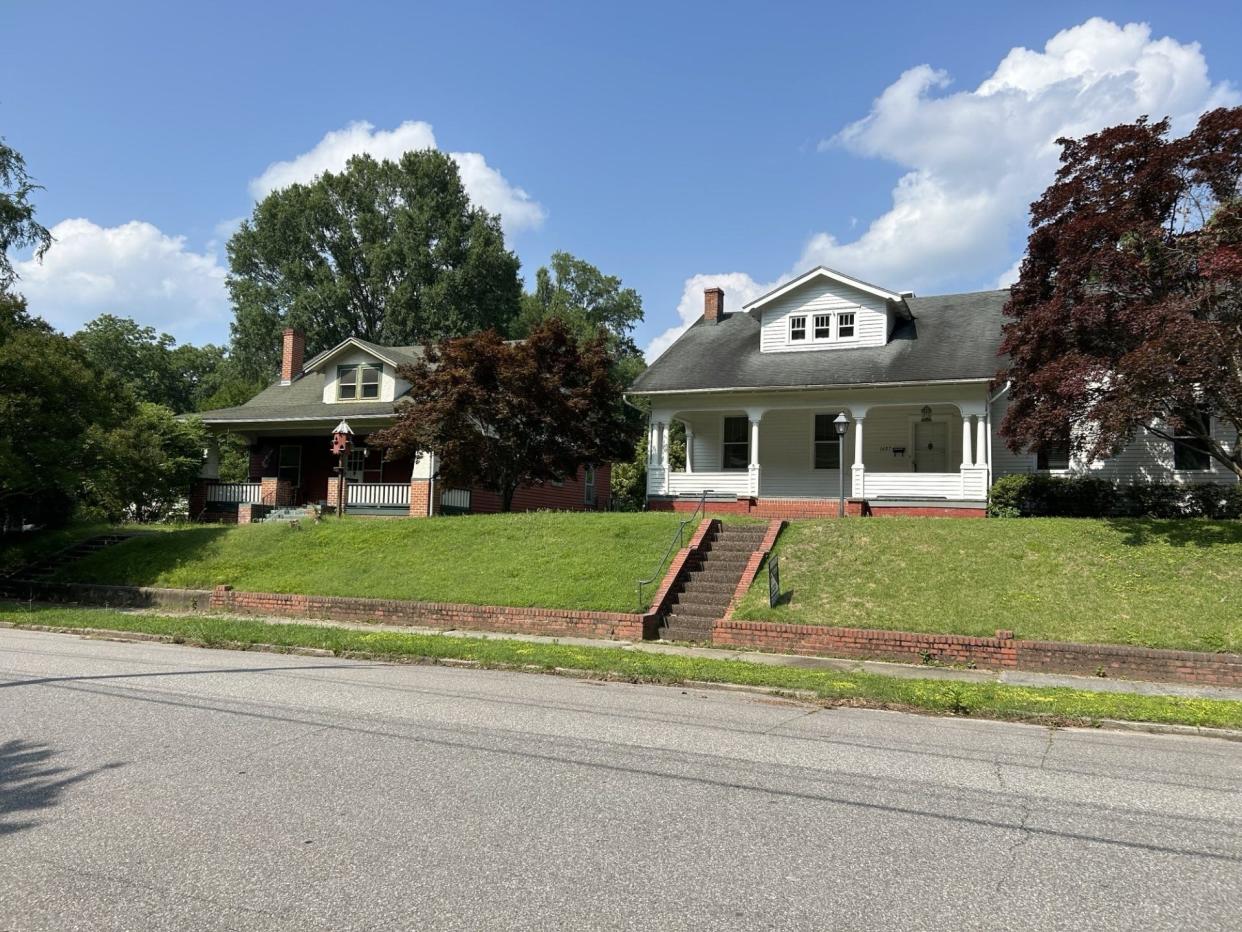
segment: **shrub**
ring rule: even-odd
[[[1118,498],[1117,487],[1111,482],[1090,477],[1060,477],[1035,474],[1031,475],[1012,475],[1000,478],[993,484],[989,502],[989,515],[996,517],[1060,516],[1089,517],[1111,514],[1116,510]]]
[[[1150,482],[1123,485],[1107,480],[1083,476],[1054,476],[1034,474],[1004,476],[994,483],[990,492],[988,512],[991,517],[1097,517],[1120,516],[1166,518],[1190,518],[1233,519],[1242,517],[1242,487],[1235,485],[1198,484],[1189,486],[1170,483]]]

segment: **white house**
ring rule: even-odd
[[[1144,431],[1120,456],[1092,463],[1071,462],[1065,450],[1014,454],[997,433],[1006,405],[1006,388],[991,385],[998,368],[1006,290],[924,297],[877,286],[819,266],[733,312],[726,313],[721,289],[706,289],[704,315],[638,378],[629,394],[651,401],[647,495],[651,508],[681,508],[707,491],[718,508],[777,515],[834,513],[842,496],[854,512],[972,515],[985,513],[989,484],[1000,475],[1045,470],[1138,481],[1235,482],[1235,477],[1188,444],[1171,443]],[[687,452],[684,470],[670,470],[668,432],[674,421],[685,425]],[[845,434],[839,439],[835,423],[843,415]]]

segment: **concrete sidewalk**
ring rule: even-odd
[[[659,641],[624,641],[566,637],[554,637],[461,629],[445,629],[410,626],[339,622],[317,619],[297,619],[279,616],[251,616],[229,615],[224,617],[253,620],[276,624],[297,624],[418,634],[436,634],[451,637],[563,644],[589,648],[607,648],[710,659],[717,659],[812,670],[830,670],[868,673],[899,678],[959,681],[1033,687],[1063,687],[1102,693],[1119,693],[1242,701],[1242,688],[1040,673],[1015,670],[998,671],[904,664],[888,662],[781,654],[697,646]],[[167,615],[171,613],[145,610],[130,610],[138,613]]]

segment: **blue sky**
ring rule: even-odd
[[[638,341],[657,353],[700,308],[702,286],[721,283],[733,308],[779,279],[819,261],[892,287],[929,293],[992,287],[1005,280],[1021,253],[1025,207],[1051,176],[1057,133],[1081,133],[1146,112],[1172,114],[1183,129],[1206,107],[1242,101],[1242,20],[1224,3],[854,4],[588,4],[166,3],[20,3],[0,0],[0,132],[46,188],[38,197],[39,217],[59,239],[43,265],[22,264],[22,289],[34,310],[67,331],[103,311],[130,315],[193,342],[227,339],[224,238],[261,192],[364,149],[381,153],[429,143],[457,155],[475,198],[499,211],[528,276],[557,248],[578,254],[640,290],[648,314]]]

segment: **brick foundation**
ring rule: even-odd
[[[993,669],[1011,669],[1090,676],[1099,675],[1130,679],[1242,687],[1242,655],[1151,649],[1126,646],[1014,640],[1012,631],[999,630],[993,638],[954,635],[777,624],[726,619],[714,623],[712,643],[783,653],[851,657],[911,663],[933,662]]]
[[[839,516],[839,499],[790,499],[741,497],[733,501],[707,501],[706,508],[709,513],[742,515],[781,519],[804,518],[830,518]],[[985,509],[875,508],[860,500],[848,499],[845,506],[846,515],[854,518],[867,514],[923,514],[942,513],[946,516],[984,516]],[[649,511],[691,512],[698,507],[698,498],[650,498],[647,505]]]

